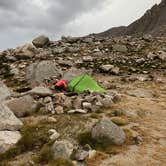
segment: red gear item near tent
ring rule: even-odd
[[[54,85],[57,87],[64,87],[66,89],[67,88],[67,84],[65,80],[61,80],[59,81]]]

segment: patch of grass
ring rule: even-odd
[[[101,118],[101,115],[100,115],[96,113],[92,113],[90,117],[94,119],[97,119]]]
[[[63,158],[59,158],[49,163],[47,166],[74,166],[74,165],[71,160]]]
[[[48,163],[54,160],[53,157],[53,152],[52,154],[51,146],[54,142],[55,141],[50,141],[50,142],[44,145],[40,151],[38,156],[35,157],[34,160],[36,163]]]
[[[48,131],[50,128],[51,124],[45,123],[43,121],[43,124],[37,123],[24,124],[24,125],[20,132],[21,132],[22,137],[21,138],[15,146],[7,151],[3,154],[0,155],[0,157],[1,161],[6,160],[8,160],[15,157],[16,156],[24,152],[32,150],[38,150],[45,144],[49,141]]]
[[[39,124],[35,124],[36,123],[32,124],[25,124],[21,131],[22,136],[21,140],[16,144],[21,148],[22,152],[35,149],[37,148],[41,148],[42,145],[48,142],[49,138],[47,132],[48,134],[48,129],[47,125],[41,124],[43,125]]]
[[[85,161],[85,162],[87,166],[95,166],[100,165],[101,161],[108,157],[108,155],[102,152],[97,151],[95,156],[94,156],[91,158],[87,158]]]
[[[123,129],[126,135],[126,144],[129,145],[133,144],[133,139],[132,134],[130,129]]]
[[[16,156],[21,153],[21,151],[19,147],[15,146],[14,147],[10,149],[3,154],[0,155],[0,160],[1,158],[0,162],[4,161],[5,160],[10,159]],[[0,164],[1,166],[1,162]]]

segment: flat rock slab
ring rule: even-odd
[[[0,82],[0,101],[3,101],[10,97],[11,93],[10,95],[10,91],[5,84],[1,81]]]
[[[0,154],[1,154],[5,152],[9,149],[20,140],[21,136],[20,132],[16,131],[0,131]]]
[[[20,129],[21,128],[23,124],[14,114],[8,107],[3,104],[0,104],[0,130],[11,130],[15,131]]]
[[[38,105],[36,101],[29,95],[25,96],[15,99],[11,100],[10,99],[7,103],[7,105],[13,112],[17,117],[23,117],[31,113],[36,111],[38,106],[36,105]]]
[[[48,88],[41,86],[39,86],[32,89],[32,90],[28,92],[28,93],[32,95],[36,95],[44,97],[52,95],[54,93],[49,89]]]
[[[145,89],[141,88],[136,88],[138,89],[128,90],[127,93],[128,95],[141,98],[153,98],[153,96],[152,92],[149,91]]]

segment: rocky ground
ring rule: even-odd
[[[108,166],[112,165],[119,166],[130,166],[145,165],[164,166],[166,162],[165,156],[166,142],[166,65],[166,38],[154,38],[150,36],[145,36],[138,38],[129,37],[121,38],[97,38],[90,36],[82,38],[68,37],[64,37],[59,41],[51,41],[46,37],[42,36],[33,40],[33,44],[29,44],[13,49],[9,49],[0,53],[0,158],[0,165],[5,166],[19,166],[24,165],[31,166],[35,165],[80,166]],[[73,76],[86,73],[91,75],[101,86],[107,90],[106,94],[87,91],[81,94],[72,93],[68,91],[56,90],[55,83],[60,79],[70,80]]]

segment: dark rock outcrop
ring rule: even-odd
[[[132,23],[128,26],[127,27],[123,26],[119,27],[115,27],[96,35],[99,36],[104,37],[111,36],[115,37],[116,36],[121,36],[130,35],[139,36],[145,34],[149,34],[155,36],[166,36],[166,0],[162,0],[160,4],[159,5],[155,4],[150,10],[147,10],[145,14],[139,19]]]

